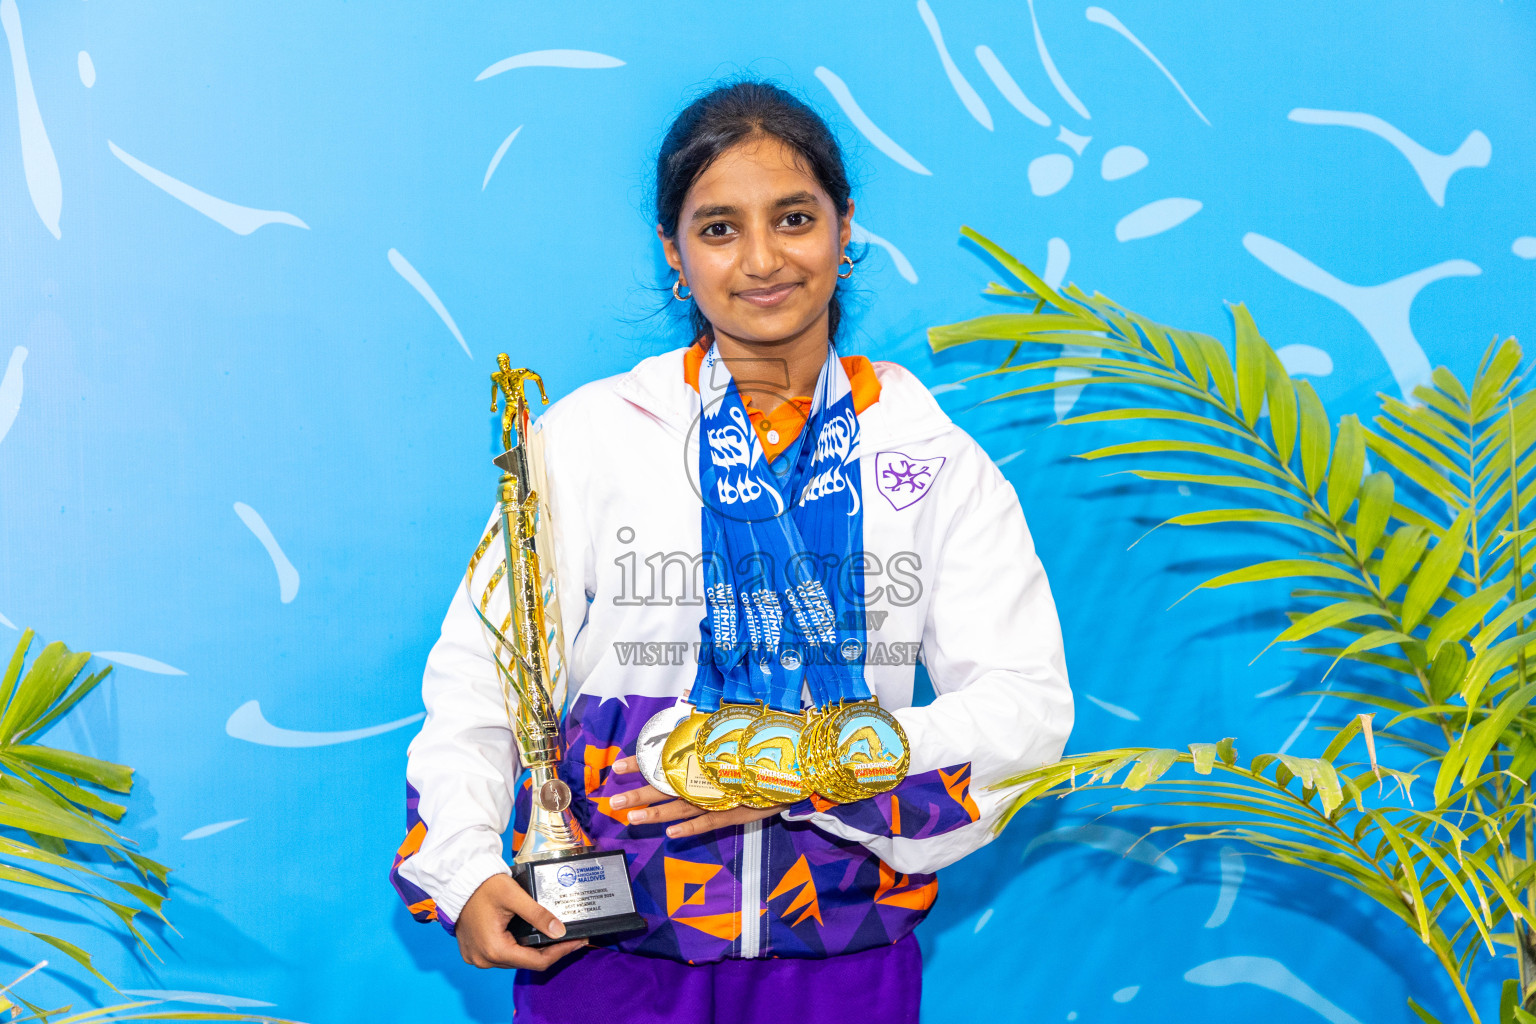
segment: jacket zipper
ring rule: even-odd
[[[744,824],[742,839],[741,906],[741,957],[747,959],[758,958],[761,952],[762,821],[752,821]]]

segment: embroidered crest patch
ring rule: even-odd
[[[891,504],[895,510],[900,511],[914,504],[928,492],[946,460],[943,456],[930,459],[915,459],[898,452],[881,452],[876,455],[875,469],[878,490]]]

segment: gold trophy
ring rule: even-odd
[[[611,935],[643,928],[644,920],[636,911],[624,852],[595,850],[571,812],[572,789],[558,775],[565,690],[565,666],[554,570],[553,538],[548,515],[541,437],[532,436],[525,384],[532,381],[547,404],[542,379],[529,369],[512,369],[507,354],[500,354],[493,378],[493,413],[501,404],[503,453],[493,461],[503,471],[498,484],[499,512],[470,561],[466,579],[469,597],[483,625],[499,673],[508,719],[522,767],[531,774],[531,806],[528,827],[515,852],[512,877],[567,926],[563,940]],[[541,946],[555,942],[517,917],[509,926],[520,945]],[[499,538],[502,558],[483,558]]]

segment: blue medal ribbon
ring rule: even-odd
[[[790,447],[770,464],[737,389],[715,346],[701,365],[698,458],[706,610],[700,625],[702,646],[691,702],[707,714],[725,703],[763,703],[779,711],[798,713],[805,689],[816,706],[869,697],[863,674],[865,647],[864,587],[854,568],[863,540],[861,476],[855,453],[860,431],[846,372],[829,345],[807,423]]]

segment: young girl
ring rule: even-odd
[[[838,283],[855,269],[848,252],[854,207],[839,147],[825,123],[803,103],[770,83],[744,82],[719,88],[694,102],[672,124],[657,159],[656,229],[698,340],[569,394],[541,417],[569,680],[561,776],[573,789],[575,816],[599,849],[625,851],[644,931],[590,947],[583,940],[525,949],[506,930],[515,916],[557,939],[565,927],[510,879],[501,833],[527,813],[499,681],[464,585],[456,593],[424,674],[427,720],[408,751],[408,837],[396,859],[392,880],[418,920],[437,920],[457,937],[464,960],[479,967],[517,967],[514,1003],[519,1022],[917,1021],[922,963],[912,932],[937,897],[936,871],[988,842],[1008,799],[992,783],[1060,757],[1073,718],[1056,609],[1014,491],[981,448],[946,417],[919,380],[899,365],[837,355]],[[752,673],[808,696],[871,692],[904,730],[909,763],[903,781],[877,796],[817,796],[775,806],[706,810],[647,783],[634,758],[638,733],[655,714]],[[741,426],[743,476],[721,475],[714,422],[733,409]],[[781,607],[809,594],[825,608],[825,637],[807,637]],[[910,707],[918,656],[938,696],[930,705]],[[732,509],[771,499],[773,513],[735,516]]]

